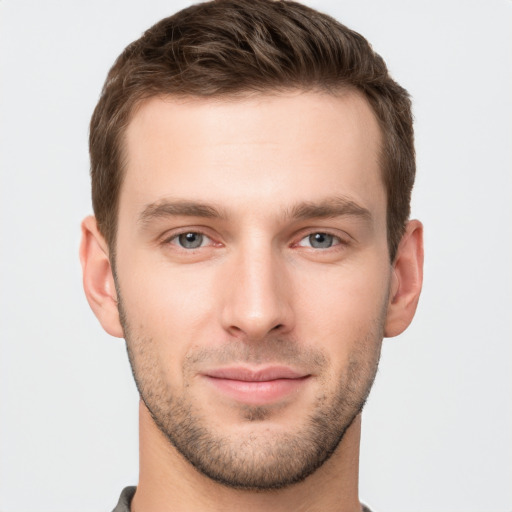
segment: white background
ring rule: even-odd
[[[387,62],[395,78],[411,92],[415,105],[418,169],[412,214],[424,221],[426,233],[425,286],[416,320],[404,336],[385,341],[379,375],[363,419],[360,497],[377,512],[503,512],[512,510],[512,64],[512,0],[392,0],[307,1],[365,35]],[[154,22],[190,3],[181,1],[114,1],[0,0],[0,166],[0,259],[0,512],[78,512],[111,511],[123,486],[137,482],[137,399],[122,341],[104,334],[83,297],[78,256],[80,218],[90,212],[87,143],[88,122],[108,69],[122,49]]]

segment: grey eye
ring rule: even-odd
[[[203,243],[204,237],[201,233],[193,232],[189,232],[178,235],[177,240],[180,246],[186,249],[194,249],[200,247]]]
[[[329,248],[333,246],[335,236],[325,233],[316,233],[309,235],[308,240],[311,247],[321,249]]]

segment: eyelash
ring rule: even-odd
[[[314,231],[310,232],[301,238],[298,243],[294,244],[294,246],[305,247],[310,249],[319,250],[326,250],[334,248],[341,246],[348,245],[348,243],[339,236],[329,232],[330,231]],[[332,238],[332,244],[327,247],[319,248],[321,247],[312,247],[311,245],[307,246],[301,244],[304,240],[308,239],[311,244],[311,237],[315,236],[319,235]],[[319,243],[323,243],[320,240]]]
[[[328,250],[335,250],[338,248],[349,245],[349,242],[345,239],[327,230],[315,230],[301,233],[301,237],[298,241],[291,244],[291,247],[303,247],[307,249],[320,251],[324,252]],[[212,237],[207,234],[203,231],[199,229],[191,229],[172,234],[163,240],[163,245],[174,245],[180,250],[189,252],[206,247],[203,244],[204,240],[201,241],[201,245],[197,247],[187,248],[180,245],[177,242],[181,236],[190,234],[199,235],[213,242],[213,245],[219,246],[223,245],[213,241]],[[319,248],[305,245],[301,245],[301,242],[315,235],[324,235],[333,238],[333,243],[329,247]]]
[[[173,243],[173,241],[178,241],[179,237],[190,234],[199,235],[213,242],[212,238],[205,233],[201,230],[195,229],[197,230],[189,229],[190,230],[185,230],[177,233],[173,233],[172,235],[164,239],[163,242],[164,245],[174,245],[181,250],[185,251],[190,252],[196,249],[199,249],[205,247],[201,244],[198,248],[186,248],[182,246],[178,245],[178,243]],[[216,245],[221,245],[217,243]]]

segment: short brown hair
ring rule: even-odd
[[[294,89],[335,92],[348,87],[363,93],[377,117],[382,133],[381,164],[387,196],[387,233],[390,257],[393,261],[410,213],[410,198],[415,175],[415,159],[411,107],[408,93],[391,78],[383,60],[363,37],[326,15],[296,2],[284,0],[218,0],[194,5],[158,22],[124,50],[111,68],[91,120],[89,144],[90,148],[93,206],[99,228],[113,253],[115,246],[119,193],[123,177],[123,137],[135,107],[147,98],[160,95],[218,97]]]

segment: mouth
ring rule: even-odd
[[[257,369],[238,366],[209,370],[202,374],[209,384],[218,392],[240,402],[251,405],[263,405],[277,402],[299,392],[312,375],[283,366],[271,366]]]

